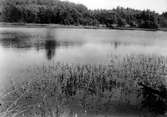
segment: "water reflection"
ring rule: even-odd
[[[56,39],[55,39],[53,30],[50,28],[48,28],[46,35],[45,46],[46,56],[48,60],[50,60],[54,57],[55,53],[56,46],[58,46],[58,42],[56,42]]]
[[[114,48],[117,49],[118,47],[119,45],[120,47],[120,42],[115,41],[114,44]]]
[[[24,33],[18,32],[8,32],[2,33],[3,38],[0,41],[3,47],[10,48],[14,48],[21,49],[19,48],[26,49],[34,48],[38,51],[42,50],[40,49],[45,49],[46,52],[46,56],[48,60],[50,60],[54,57],[56,49],[56,46],[60,46],[53,35],[53,33],[51,29],[50,28],[47,32],[46,37],[43,39],[32,38],[30,35]]]
[[[44,36],[40,36],[37,34],[35,35],[23,32],[17,31],[4,31],[0,33],[0,43],[3,48],[13,48],[21,50],[34,49],[38,51],[39,53],[43,50],[45,50],[46,54],[46,56],[47,60],[51,60],[55,55],[56,51],[56,48],[61,46],[62,47],[67,47],[77,45],[81,45],[81,43],[75,42],[72,41],[72,42],[64,40],[59,40],[57,39],[55,34],[56,32],[52,28],[48,28],[44,33],[46,34]]]
[[[133,39],[129,37],[130,34],[125,33],[120,36],[119,31],[113,32],[103,31],[104,35],[96,30],[74,30],[56,29],[49,28],[39,34],[35,34],[30,28],[27,32],[17,31],[5,31],[0,34],[0,69],[1,77],[0,81],[2,82],[2,76],[6,81],[9,74],[17,80],[22,78],[29,80],[32,78],[44,78],[41,76],[36,76],[35,70],[22,72],[23,68],[27,69],[30,65],[33,67],[37,65],[42,65],[46,62],[47,65],[51,59],[56,58],[56,62],[61,62],[85,64],[108,64],[112,61],[111,69],[99,68],[94,69],[90,66],[81,67],[77,67],[73,69],[69,66],[64,66],[63,68],[54,66],[53,69],[53,73],[46,72],[45,70],[38,73],[40,75],[44,73],[47,78],[46,78],[40,82],[35,82],[30,85],[30,83],[24,85],[20,92],[18,92],[18,96],[24,94],[25,90],[27,91],[27,95],[23,95],[23,101],[25,98],[25,102],[13,106],[20,110],[21,113],[22,109],[32,107],[26,103],[32,104],[33,108],[31,111],[38,112],[39,117],[46,115],[61,117],[79,117],[84,116],[85,109],[88,113],[88,110],[98,112],[103,112],[107,110],[107,112],[119,111],[135,111],[138,106],[134,106],[141,102],[141,97],[138,97],[138,84],[136,87],[136,80],[130,80],[142,75],[144,80],[145,78],[143,71],[143,66],[148,68],[148,65],[151,67],[147,70],[152,70],[152,63],[145,66],[145,60],[143,64],[139,61],[138,65],[136,62],[139,58],[138,56],[136,60],[132,57],[131,62],[129,59],[121,64],[119,60],[121,56],[114,56],[120,53],[120,55],[137,53],[138,54],[151,54],[149,53],[165,54],[167,51],[165,43],[166,42],[165,38],[157,40],[151,38],[147,41],[143,36],[143,41],[140,35]],[[159,102],[161,101],[154,99],[155,97],[146,92],[146,98],[143,102],[148,102],[153,99]],[[48,77],[57,78],[57,82],[51,81],[45,81]],[[75,103],[79,104],[67,109],[64,107]],[[154,71],[150,72],[150,78],[152,78],[155,73]],[[112,53],[116,61],[110,60]],[[147,106],[152,107],[152,101],[149,104],[145,103]],[[9,100],[5,98],[6,103],[8,108]],[[17,98],[15,94],[12,94],[15,101]],[[35,77],[28,77],[34,74],[35,72]],[[51,71],[52,66],[49,66],[49,71]],[[144,35],[148,35],[141,32],[134,35],[142,33]],[[158,74],[161,69],[162,68],[158,68]],[[82,110],[82,115],[78,112]],[[75,107],[75,110],[69,110]],[[135,69],[131,69],[133,65]],[[147,87],[143,92],[147,91]],[[54,71],[56,67],[57,72]],[[160,102],[161,108],[163,106]],[[109,35],[106,36],[105,32]],[[32,95],[33,92],[36,95]],[[111,107],[107,106],[111,104]],[[17,110],[13,110],[14,113]],[[28,117],[33,115],[27,115]],[[46,108],[46,113],[44,112]],[[116,36],[114,36],[116,32]],[[118,39],[114,38],[118,37]]]
[[[0,41],[3,47],[10,48],[31,48],[32,46],[32,44],[31,44],[29,35],[26,34],[21,32],[3,32],[2,34],[1,32],[2,38],[1,37]]]
[[[45,47],[47,59],[50,60],[54,57],[56,49],[56,46],[58,46],[57,42],[54,40],[46,40],[45,43]]]

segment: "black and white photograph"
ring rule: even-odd
[[[0,0],[0,117],[167,117],[167,0]]]

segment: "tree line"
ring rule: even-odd
[[[33,23],[52,23],[56,24],[73,25],[86,25],[101,26],[105,26],[110,28],[117,27],[125,27],[140,28],[144,28],[155,29],[163,27],[163,28],[167,27],[167,12],[165,12],[161,14],[159,14],[153,11],[147,10],[138,10],[127,8],[118,7],[114,9],[110,10],[100,9],[94,10],[90,10],[85,6],[81,4],[76,4],[71,2],[55,0],[1,0],[0,5],[1,6],[0,13],[0,21],[5,22],[12,22]]]

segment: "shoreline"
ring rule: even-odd
[[[38,27],[43,28],[64,28],[79,29],[101,29],[116,30],[130,30],[145,31],[162,31],[167,32],[167,28],[150,29],[145,28],[141,28],[125,27],[117,27],[111,28],[107,27],[95,26],[86,25],[88,26],[80,25],[71,25],[55,24],[46,24],[30,23],[15,23],[1,22],[0,25],[0,27],[9,27],[14,26],[19,27],[23,26],[29,28],[34,28]]]

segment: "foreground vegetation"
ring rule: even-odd
[[[129,56],[120,58],[114,56],[110,65],[73,65],[57,63],[56,65],[39,67],[34,68],[28,71],[36,74],[30,78],[21,83],[13,82],[6,88],[1,96],[1,116],[6,117],[32,116],[43,117],[56,117],[60,116],[63,110],[75,102],[76,103],[81,106],[82,109],[88,112],[94,112],[98,113],[107,111],[112,113],[116,112],[121,113],[135,112],[143,114],[147,112],[151,112],[153,114],[149,116],[162,115],[166,113],[167,109],[167,84],[166,80],[167,68],[167,58],[163,57],[149,56],[139,56]]]
[[[167,28],[167,12],[165,12],[161,14],[159,14],[153,11],[148,10],[144,10],[144,11],[127,8],[123,8],[119,7],[115,9],[109,10],[90,10],[85,6],[81,4],[75,4],[70,2],[55,0],[5,0],[1,0],[0,3],[0,21],[3,22],[11,22],[32,23],[46,23],[44,24],[51,23],[57,24],[74,25],[85,25],[102,26],[106,26],[110,28],[122,27],[141,28],[155,29],[162,28]]]

